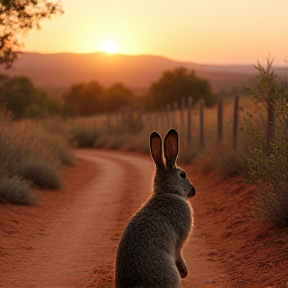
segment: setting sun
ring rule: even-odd
[[[112,54],[113,53],[117,53],[118,51],[118,46],[115,41],[110,40],[108,40],[104,42],[102,46],[102,50],[106,53]]]

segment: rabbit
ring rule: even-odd
[[[189,180],[184,170],[176,167],[176,160],[179,152],[178,135],[176,130],[172,129],[167,132],[164,142],[164,154],[165,162],[163,161],[162,150],[162,141],[161,137],[157,132],[153,132],[150,137],[150,153],[156,165],[156,172],[154,177],[153,190],[153,194],[143,206],[136,213],[129,221],[121,237],[116,256],[115,283],[116,288],[176,288],[181,287],[181,278],[185,278],[189,273],[181,252],[181,248],[188,237],[192,227],[192,209],[187,199],[195,195],[196,191],[194,187]]]

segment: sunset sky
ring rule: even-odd
[[[146,54],[163,56],[174,60],[189,61],[204,64],[253,64],[258,60],[263,61],[270,55],[274,60],[274,64],[287,66],[288,54],[288,0],[283,0],[62,0],[65,15],[53,17],[49,20],[42,21],[42,31],[31,31],[24,40],[25,46],[24,51],[48,53],[68,52],[85,53],[101,51],[103,43],[107,40],[113,40],[118,44],[118,53],[133,55]]]

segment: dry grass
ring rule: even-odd
[[[14,176],[9,178],[5,177],[1,177],[0,180],[0,202],[4,203],[8,203],[22,205],[29,205],[34,204],[37,200],[38,199],[36,194],[32,191],[30,183],[26,180],[22,179],[17,176]]]
[[[53,134],[44,129],[42,123],[27,120],[14,123],[3,108],[0,112],[0,171],[1,193],[0,197],[4,202],[19,203],[19,204],[28,203],[30,198],[31,203],[35,202],[35,197],[31,197],[31,185],[47,188],[56,188],[60,187],[61,177],[61,170],[62,164],[73,164],[73,157],[63,135],[57,134]]]
[[[240,97],[238,137],[236,146],[234,146],[233,131],[233,115],[234,105],[233,98],[224,99],[223,116],[223,138],[220,142],[217,135],[217,107],[210,109],[205,109],[204,118],[204,147],[201,146],[200,139],[200,116],[198,104],[194,106],[192,112],[191,125],[192,123],[190,144],[188,144],[187,127],[188,120],[187,110],[184,111],[183,118],[179,110],[173,114],[170,112],[168,116],[163,112],[158,112],[141,115],[137,112],[125,114],[109,115],[80,119],[66,123],[69,131],[80,130],[81,139],[90,138],[88,145],[99,148],[123,149],[133,151],[141,151],[149,154],[149,137],[152,131],[157,131],[163,136],[167,133],[168,129],[173,128],[177,129],[180,135],[181,149],[179,163],[190,163],[194,162],[203,173],[207,173],[213,170],[220,178],[225,179],[233,177],[240,174],[245,177],[250,168],[246,160],[251,158],[257,146],[257,142],[253,141],[253,138],[247,137],[247,132],[244,128],[244,119],[249,113],[253,115],[253,120],[249,120],[251,125],[259,126],[261,130],[265,125],[265,117],[260,113],[253,109],[252,102],[245,96]],[[276,215],[275,210],[269,203],[273,200],[278,205],[282,201],[283,195],[273,193],[274,199],[268,197],[268,203],[258,197],[257,201],[263,203],[264,206],[259,206],[267,215],[261,218],[267,218],[268,207],[272,209],[272,215]],[[89,138],[88,135],[96,135],[96,137]],[[286,204],[280,206],[286,208]],[[281,211],[278,207],[276,210]]]
[[[17,171],[17,175],[22,178],[30,181],[36,186],[40,188],[45,188],[56,189],[60,188],[61,184],[61,175],[59,169],[53,166],[53,164],[41,158],[37,159],[30,158],[22,161],[19,165]]]
[[[171,127],[175,128],[180,134],[181,149],[179,163],[189,163],[196,162],[198,167],[204,172],[212,170],[216,170],[218,175],[223,178],[229,178],[246,170],[245,159],[249,153],[248,147],[244,140],[239,127],[239,131],[238,144],[235,150],[233,146],[232,130],[233,126],[233,98],[224,98],[223,121],[223,129],[224,139],[218,142],[217,135],[217,107],[210,109],[205,108],[204,119],[204,147],[201,146],[200,139],[200,119],[199,108],[197,104],[193,107],[191,121],[191,138],[189,146],[188,143],[187,129],[188,117],[188,112],[185,110],[182,117],[179,109],[173,115],[171,111],[168,116],[163,111],[154,113],[140,114],[139,112],[121,113],[81,119],[71,121],[68,125],[72,134],[76,131],[84,140],[90,135],[98,135],[89,142],[89,146],[99,148],[122,149],[132,151],[141,151],[147,153],[149,152],[149,138],[152,131],[158,131],[163,137]],[[239,120],[241,121],[244,115],[250,108],[250,101],[244,97],[240,98]],[[73,140],[76,137],[74,133]]]

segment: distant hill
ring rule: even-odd
[[[186,62],[178,62],[163,57],[147,55],[131,56],[120,54],[107,54],[100,52],[95,53],[85,54],[64,53],[54,54],[24,53],[13,65],[12,69],[8,70],[8,74],[13,75],[24,75],[29,77],[34,82],[36,86],[53,90],[61,88],[69,87],[72,83],[96,80],[102,85],[107,86],[117,82],[121,82],[130,87],[136,89],[146,89],[151,83],[159,78],[163,71],[181,66],[195,70],[196,75],[208,78],[215,90],[223,89],[228,90],[242,87],[247,84],[252,75],[257,73],[253,66],[229,65],[224,66],[204,65]]]

